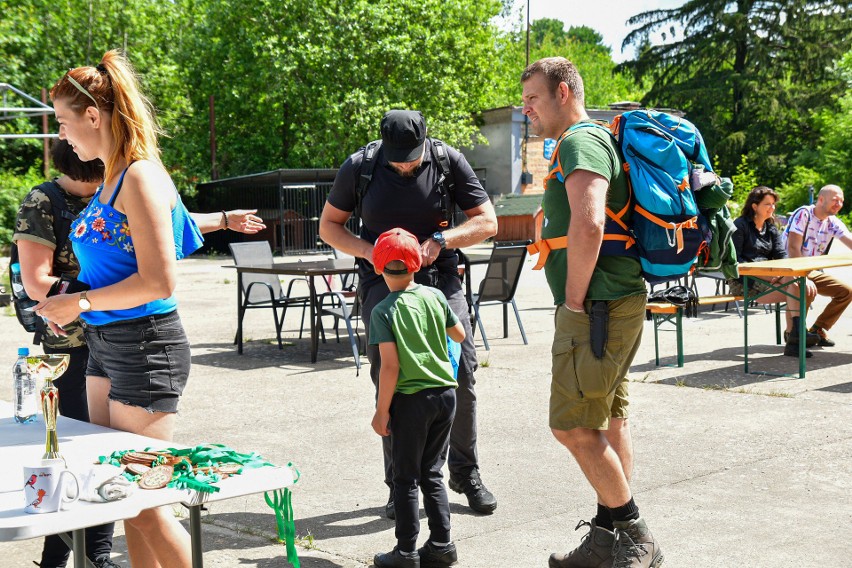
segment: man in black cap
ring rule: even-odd
[[[379,235],[393,227],[401,227],[416,235],[421,244],[422,266],[414,281],[441,289],[454,312],[463,323],[466,334],[459,363],[456,415],[450,436],[448,463],[451,489],[466,496],[470,507],[481,513],[491,513],[496,509],[497,501],[480,480],[477,452],[476,401],[474,372],[478,366],[466,300],[458,273],[456,249],[479,243],[496,234],[497,222],[493,206],[471,167],[460,152],[428,137],[425,119],[419,111],[391,110],[381,120],[381,140],[370,144],[349,157],[340,167],[320,218],[320,237],[331,246],[359,259],[359,295],[366,330],[373,308],[390,293],[381,276],[375,273],[370,263],[374,244]],[[383,439],[386,484],[391,490],[386,515],[393,519],[393,470],[389,437]],[[367,346],[372,381],[378,386],[380,360],[377,346]],[[353,235],[345,226],[355,210],[360,210],[360,236]],[[468,220],[455,228],[451,217],[456,205],[464,212]]]

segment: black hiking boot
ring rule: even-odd
[[[457,493],[464,493],[467,497],[469,505],[474,511],[485,514],[490,514],[497,508],[497,502],[494,496],[483,484],[477,469],[473,469],[469,475],[465,478],[455,477],[450,474],[449,488]]]

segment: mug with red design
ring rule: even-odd
[[[24,481],[24,488],[25,512],[34,514],[56,512],[63,508],[63,505],[68,505],[77,501],[80,494],[80,487],[78,479],[73,472],[67,470],[63,460],[42,460],[41,464],[34,466],[27,466],[23,467]],[[77,487],[73,497],[67,497],[68,489],[72,485]]]

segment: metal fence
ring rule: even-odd
[[[324,205],[332,186],[336,170],[279,170],[259,174],[209,182],[197,186],[198,191],[196,199],[200,211],[216,211],[238,209],[257,209],[268,228],[255,235],[245,235],[231,231],[218,231],[205,235],[205,245],[201,253],[229,253],[228,244],[234,242],[268,240],[274,252],[285,255],[293,255],[332,251],[319,237],[319,219]],[[357,235],[359,220],[352,217],[346,226]],[[457,224],[464,221],[465,215],[456,207],[455,220]],[[484,185],[485,169],[478,169],[474,171]]]

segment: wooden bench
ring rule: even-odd
[[[675,326],[677,350],[677,367],[684,367],[682,322],[683,312],[683,307],[667,302],[648,302],[645,309],[652,317],[654,325],[655,357],[655,365],[660,367],[658,330],[663,323],[671,323]],[[697,301],[698,307],[703,306],[741,302],[744,297],[731,295],[700,296]]]

